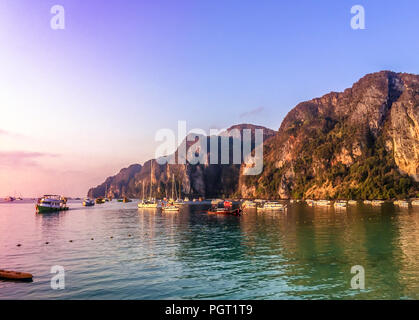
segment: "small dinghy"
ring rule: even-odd
[[[25,281],[32,281],[33,275],[28,273],[18,272],[12,271],[0,270],[0,279],[6,280]]]

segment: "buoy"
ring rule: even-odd
[[[12,280],[27,281],[31,281],[33,277],[32,274],[19,272],[12,271],[0,270],[0,279]]]
[[[20,247],[21,245],[22,244],[17,244],[17,247]]]
[[[73,242],[73,240],[69,240],[69,242]]]
[[[94,240],[94,238],[91,238],[91,240]]]
[[[50,244],[48,243],[50,242],[45,242],[46,245]]]
[[[113,239],[113,236],[109,237],[112,239]]]
[[[131,237],[131,234],[127,235],[130,237]]]

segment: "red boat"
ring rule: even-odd
[[[242,212],[241,208],[237,206],[234,206],[232,202],[230,201],[226,201],[218,203],[212,206],[210,210],[207,211],[208,214],[218,214],[231,215],[240,216]]]

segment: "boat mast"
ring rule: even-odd
[[[150,200],[152,197],[152,161],[151,159],[150,166]]]
[[[176,187],[175,184],[174,178],[174,174],[172,174],[172,200],[174,200],[174,192]]]

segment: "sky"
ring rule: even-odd
[[[106,177],[117,173],[121,168],[153,158],[159,142],[154,139],[156,132],[163,128],[177,129],[178,121],[187,121],[187,129],[200,128],[208,132],[210,128],[226,128],[239,123],[251,123],[278,129],[282,120],[291,109],[300,102],[321,96],[331,91],[342,91],[367,73],[386,70],[419,74],[418,1],[354,0],[256,1],[240,0],[154,0],[125,1],[107,0],[1,0],[0,5],[0,196],[17,195],[33,197],[48,193],[56,193],[71,196],[84,196],[89,188],[103,182]],[[365,30],[353,30],[350,23],[352,6],[359,4],[365,7]],[[65,30],[53,30],[50,25],[52,7],[58,4],[65,8]]]

